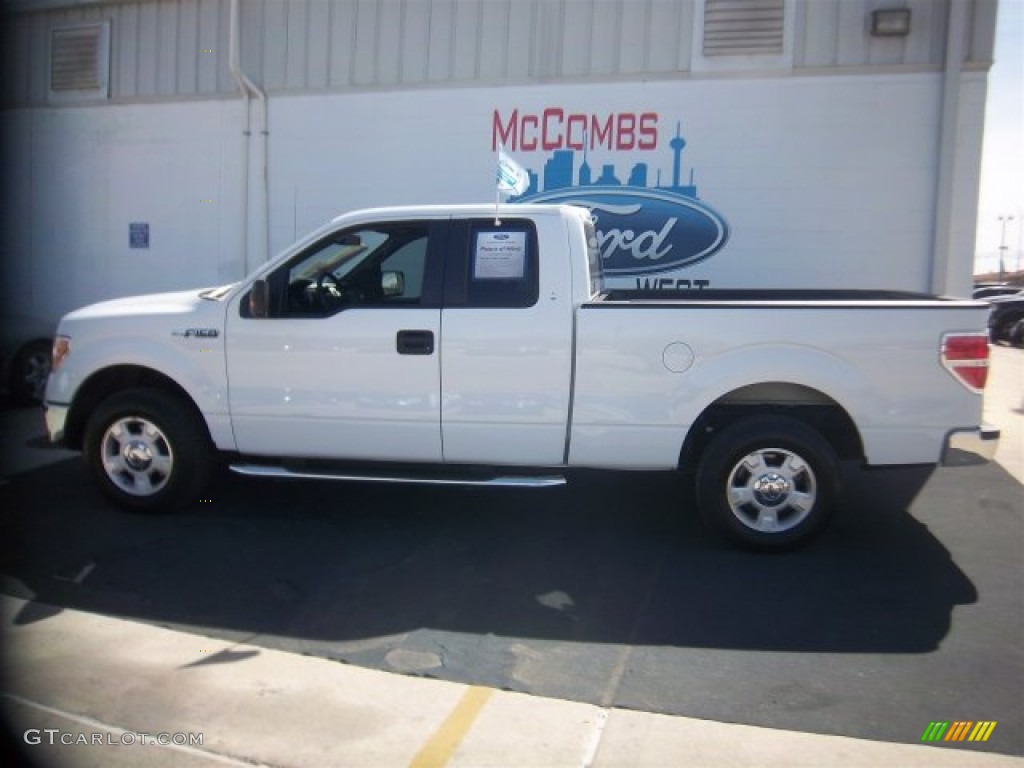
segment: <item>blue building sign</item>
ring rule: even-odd
[[[524,195],[512,198],[513,202],[565,202],[589,208],[594,216],[606,274],[615,277],[650,275],[690,267],[716,254],[728,241],[729,229],[724,217],[700,199],[692,170],[684,180],[680,158],[687,143],[677,122],[675,136],[667,143],[672,154],[671,179],[663,180],[659,169],[652,184],[650,163],[636,161],[622,180],[614,164],[604,163],[596,169],[589,162],[589,151],[596,148],[614,151],[658,151],[657,113],[622,113],[605,117],[567,114],[561,109],[548,109],[537,116],[515,110],[507,121],[495,109],[492,126],[492,141],[515,150],[550,150],[541,173],[529,168],[530,183]]]

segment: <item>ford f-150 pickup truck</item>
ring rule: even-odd
[[[338,217],[238,283],[218,288],[107,301],[72,312],[60,322],[45,405],[50,438],[82,451],[99,488],[121,506],[143,510],[181,507],[199,496],[221,456],[235,472],[256,476],[535,486],[562,483],[569,468],[695,470],[698,506],[711,526],[741,545],[768,551],[804,544],[822,530],[838,497],[840,460],[855,459],[869,465],[938,463],[953,432],[978,430],[988,359],[985,304],[905,293],[840,291],[701,291],[678,296],[608,291],[602,282],[600,225],[585,208],[551,205],[516,206],[481,206],[378,208]]]

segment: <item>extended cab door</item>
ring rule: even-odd
[[[443,253],[448,221],[386,221],[343,229],[322,238],[268,275],[270,300],[267,318],[249,317],[247,293],[229,310],[226,347],[231,418],[238,450],[245,454],[437,462],[441,460],[439,337]]]
[[[502,217],[500,225],[493,218],[452,221],[442,321],[442,429],[445,461],[492,464],[550,466],[564,463],[571,388],[573,327],[570,266],[565,222],[555,214],[519,219]]]

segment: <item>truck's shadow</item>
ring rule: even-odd
[[[824,538],[809,549],[779,557],[736,552],[710,535],[690,511],[692,490],[684,480],[661,475],[576,475],[568,488],[544,491],[416,488],[334,483],[282,483],[220,477],[207,501],[179,515],[152,517],[119,513],[97,497],[78,460],[58,463],[18,477],[0,489],[0,568],[7,591],[47,604],[248,636],[264,634],[330,644],[336,657],[373,663],[390,644],[385,640],[426,629],[477,636],[597,643],[812,652],[926,652],[936,648],[948,630],[953,606],[976,601],[976,591],[942,545],[906,511],[929,475],[926,470],[871,472],[870,493],[860,492],[865,474],[851,469],[842,514]],[[46,609],[28,605],[18,621],[45,619]]]

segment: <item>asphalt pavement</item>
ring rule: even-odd
[[[0,464],[0,623],[6,661],[0,695],[19,754],[44,765],[658,766],[833,765],[1024,765],[1024,352],[996,347],[985,416],[1004,431],[994,463],[961,450],[940,470],[848,471],[841,514],[825,537],[807,550],[777,558],[729,550],[685,513],[692,491],[684,479],[653,475],[622,477],[583,473],[555,491],[410,490],[343,483],[268,483],[223,476],[197,511],[166,518],[123,515],[97,498],[76,455],[46,448],[37,411],[4,410]],[[996,723],[985,741],[921,741],[932,722]]]

